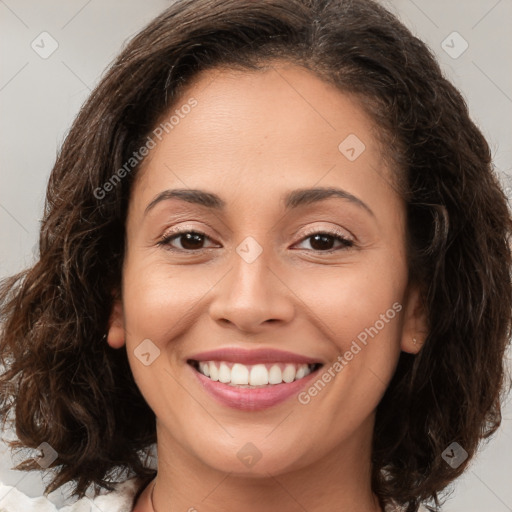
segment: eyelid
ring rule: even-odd
[[[160,237],[160,239],[167,238],[170,234],[175,233],[189,232],[192,231],[202,234],[209,237],[211,239],[219,238],[217,232],[209,223],[202,220],[189,219],[177,222],[169,227],[164,229],[163,233]],[[208,236],[207,231],[213,234]]]
[[[161,239],[165,239],[169,238],[170,235],[175,234],[180,234],[186,232],[195,232],[204,234],[204,231],[197,228],[191,225],[187,225],[187,224],[184,225],[180,224],[179,226],[175,226],[165,229],[163,233],[160,238]]]
[[[316,234],[322,233],[323,234],[327,234],[332,236],[336,235],[348,241],[355,243],[355,237],[345,230],[340,230],[342,229],[336,227],[324,228],[316,226],[318,227],[309,228],[303,233],[299,241],[303,240],[309,236]]]

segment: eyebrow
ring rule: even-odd
[[[375,215],[368,205],[355,196],[342,189],[331,187],[317,187],[315,188],[298,189],[286,193],[281,198],[285,205],[286,210],[294,209],[299,207],[328,199],[334,197],[344,199],[365,210],[366,212],[375,217]],[[224,210],[227,204],[216,194],[196,189],[169,189],[158,194],[146,207],[144,214],[145,215],[159,203],[166,200],[177,199],[202,206],[219,211]]]

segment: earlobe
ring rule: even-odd
[[[117,349],[124,346],[125,340],[124,317],[122,303],[120,299],[116,299],[113,305],[109,320],[109,326],[107,334],[107,341],[110,346]]]
[[[401,345],[402,351],[414,354],[418,353],[422,347],[428,334],[428,327],[427,312],[423,302],[419,287],[415,286],[409,290],[404,310],[404,320],[402,332]]]

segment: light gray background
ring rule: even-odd
[[[163,0],[117,0],[0,0],[0,153],[1,157],[0,180],[0,277],[5,277],[31,264],[43,207],[45,187],[58,149],[80,107],[98,81],[101,74],[127,39],[171,3]],[[464,94],[474,118],[490,142],[496,165],[510,196],[512,192],[511,142],[512,88],[512,33],[509,28],[512,17],[512,0],[388,0],[384,4],[398,15],[414,33],[428,44],[436,54],[445,73]],[[443,509],[448,512],[512,512],[512,407],[509,400],[504,412],[503,424],[496,436],[481,451],[464,476],[451,487],[454,494]],[[10,471],[11,462],[4,446],[0,444],[0,481],[15,486],[30,496],[42,495],[42,475]],[[31,42],[46,30],[58,43],[58,50],[44,60],[31,47]],[[65,503],[59,491],[49,496],[59,506]],[[469,45],[465,52],[453,59],[464,47],[464,39]]]

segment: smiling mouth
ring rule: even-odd
[[[271,363],[248,365],[226,361],[199,361],[191,359],[186,362],[192,366],[195,370],[212,381],[220,382],[234,387],[255,388],[270,387],[303,379],[323,366],[321,363],[308,364],[286,363]]]

